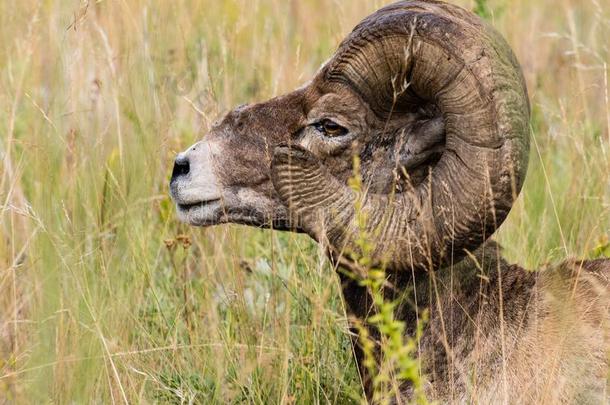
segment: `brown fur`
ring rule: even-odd
[[[529,271],[506,262],[501,256],[500,248],[494,242],[489,242],[466,259],[454,266],[427,273],[415,273],[415,283],[412,277],[395,274],[391,277],[388,299],[399,299],[403,302],[396,312],[399,319],[412,326],[416,324],[418,314],[428,308],[430,317],[420,342],[418,350],[427,382],[426,391],[428,398],[448,403],[582,404],[607,403],[610,399],[608,388],[608,358],[610,346],[610,260],[583,261],[568,261],[556,266],[548,266],[538,271]],[[350,280],[343,279],[343,287],[345,300],[352,315],[364,319],[372,311],[366,290]],[[410,384],[402,386],[402,394],[407,398],[412,396]],[[368,377],[363,369],[365,384],[370,392]]]

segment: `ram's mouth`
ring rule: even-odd
[[[189,211],[196,208],[202,208],[219,205],[221,201],[220,197],[215,199],[213,199],[201,201],[195,203],[183,204],[178,203],[178,208],[182,211]]]

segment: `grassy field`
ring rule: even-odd
[[[343,36],[362,18],[388,1],[368,0],[90,0],[3,0],[0,4],[0,316],[0,403],[358,403],[362,394],[351,352],[337,279],[322,253],[306,237],[232,226],[196,230],[179,224],[168,196],[168,181],[174,155],[200,138],[218,116],[236,104],[265,99],[291,90],[306,81],[331,54]],[[569,257],[610,256],[610,48],[610,5],[608,0],[464,0],[455,2],[482,14],[506,36],[521,61],[528,83],[533,107],[531,168],[521,197],[497,236],[510,259],[530,268]]]

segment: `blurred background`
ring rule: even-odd
[[[234,226],[195,230],[179,224],[167,192],[174,155],[202,137],[213,121],[236,104],[259,101],[287,92],[306,82],[359,20],[390,1],[364,0],[90,0],[2,0],[0,8],[0,403],[341,403],[360,402],[362,392],[352,357],[337,279],[322,253],[307,237]],[[497,236],[510,260],[531,268],[570,257],[610,257],[610,5],[608,0],[464,0],[452,2],[476,12],[505,35],[523,65],[532,104],[532,144],[529,175],[520,199]]]

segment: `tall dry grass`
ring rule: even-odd
[[[164,402],[342,403],[359,401],[362,393],[351,354],[337,281],[321,252],[305,237],[230,226],[204,230],[187,228],[177,223],[166,188],[174,154],[199,139],[216,117],[234,105],[264,99],[290,90],[307,80],[357,21],[388,1],[358,0],[178,0],[170,2],[143,0],[67,1],[3,0],[0,7],[0,403],[83,402],[143,403]],[[529,87],[533,111],[532,161],[524,192],[498,236],[511,260],[530,267],[572,256],[610,255],[610,72],[609,68],[610,6],[606,0],[517,0],[463,1],[456,3],[482,12],[508,39],[522,63]]]

